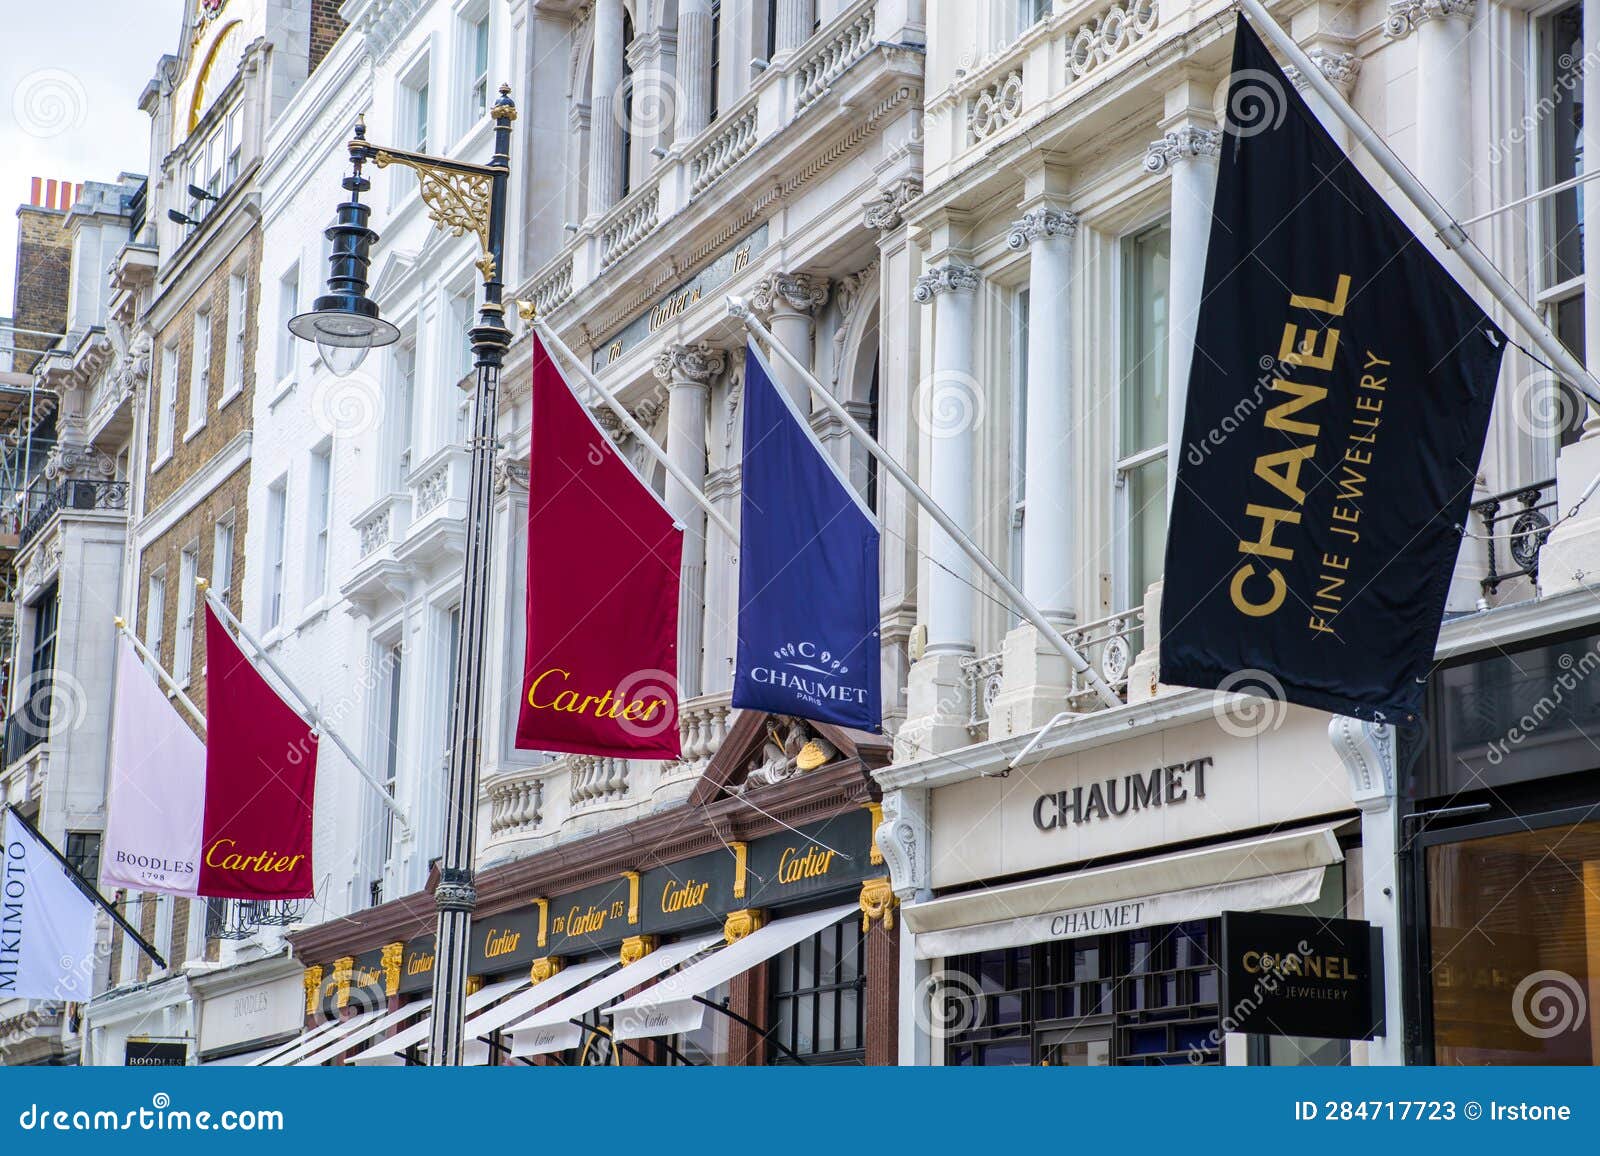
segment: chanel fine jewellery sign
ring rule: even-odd
[[[1384,1034],[1381,930],[1364,921],[1231,911],[1222,915],[1222,1011],[1225,1030],[1269,1035],[1368,1040]]]

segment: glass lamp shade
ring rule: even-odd
[[[320,308],[312,312],[299,315],[290,320],[288,327],[298,337],[314,341],[324,362],[335,375],[344,376],[358,368],[371,348],[391,344],[399,339],[399,331],[395,326],[364,310]]]

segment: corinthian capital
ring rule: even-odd
[[[1341,53],[1322,48],[1314,48],[1308,51],[1308,55],[1326,79],[1337,87],[1347,97],[1360,71],[1362,61],[1352,53]],[[1309,82],[1295,65],[1289,64],[1284,67],[1285,73],[1298,90],[1304,92],[1309,86]]]
[[[726,352],[703,341],[692,345],[670,345],[662,349],[655,359],[654,376],[670,385],[689,384],[705,387],[724,372],[726,365]]]
[[[1399,38],[1407,35],[1422,23],[1430,19],[1459,18],[1470,24],[1475,14],[1476,0],[1390,0],[1385,21],[1385,31],[1390,37]]]
[[[752,304],[757,311],[767,313],[781,309],[807,315],[827,302],[829,292],[826,280],[801,273],[776,273],[763,278],[756,284],[752,297]]]
[[[980,274],[977,268],[952,260],[934,267],[919,277],[914,293],[915,299],[922,304],[931,303],[940,293],[974,292],[980,283]]]
[[[1199,157],[1215,157],[1219,155],[1221,134],[1216,130],[1187,126],[1168,132],[1160,139],[1148,145],[1143,167],[1150,173],[1162,173],[1182,161]]]
[[[1013,223],[1007,235],[1007,245],[1014,250],[1022,250],[1040,238],[1060,237],[1071,238],[1078,232],[1079,219],[1077,215],[1069,211],[1041,207],[1030,210],[1021,218]]]

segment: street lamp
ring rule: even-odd
[[[517,113],[506,84],[488,114],[495,120],[494,153],[487,166],[372,145],[359,118],[349,145],[353,173],[342,182],[349,195],[326,233],[332,244],[328,293],[316,299],[313,310],[287,323],[296,336],[316,342],[326,364],[335,373],[353,372],[371,348],[395,343],[400,334],[367,295],[370,248],[377,235],[367,226],[371,208],[359,198],[371,185],[362,174],[363,164],[404,166],[418,174],[421,197],[434,224],[459,237],[471,232],[479,241],[483,297],[476,324],[468,330],[476,367],[474,433],[471,441],[460,634],[452,712],[445,840],[436,894],[437,924],[429,1062],[452,1067],[461,1064],[471,917],[476,904],[473,862],[480,744],[479,728],[489,592],[493,469],[498,417],[498,379],[511,335],[504,322],[502,274],[511,128]]]

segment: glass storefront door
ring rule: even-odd
[[[1427,921],[1422,994],[1431,1013],[1434,1062],[1441,1065],[1594,1065],[1600,1057],[1600,1028],[1595,1014],[1600,995],[1600,821],[1584,811],[1576,819],[1528,828],[1540,821],[1517,819],[1431,835],[1423,839],[1423,907]]]

